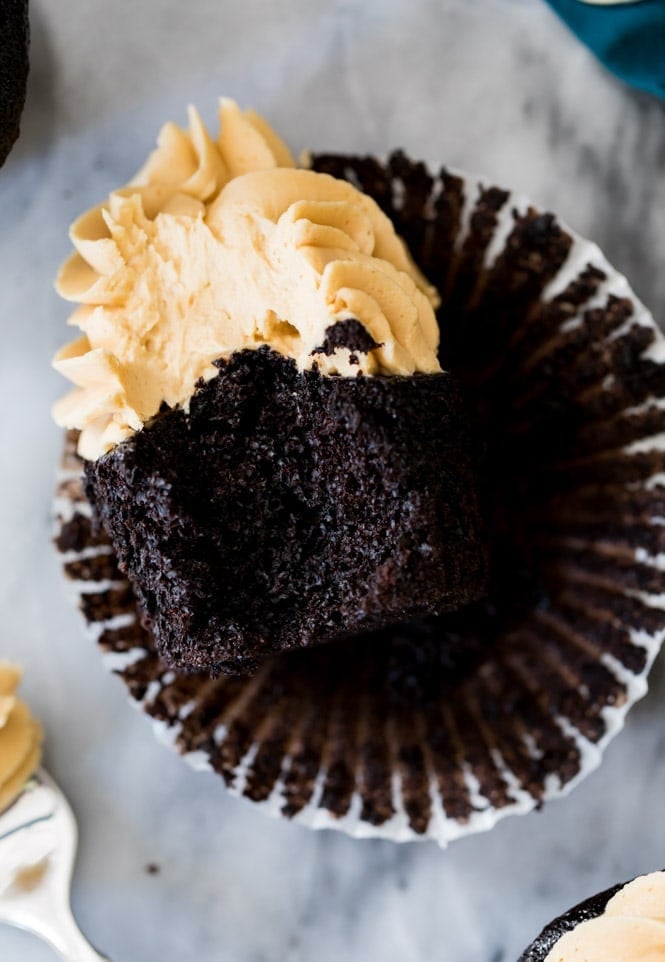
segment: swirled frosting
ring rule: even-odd
[[[625,886],[610,899],[602,915],[579,924],[571,931],[563,935],[548,954],[546,962],[665,962],[665,872],[658,872],[639,877]]]
[[[54,366],[77,386],[53,408],[57,423],[81,430],[79,450],[84,459],[95,459],[145,425],[163,405],[187,407],[198,381],[216,375],[215,361],[239,350],[266,345],[295,360],[301,370],[315,367],[329,375],[436,373],[439,333],[433,309],[438,295],[418,271],[390,221],[373,200],[343,180],[295,167],[289,150],[261,117],[250,111],[242,113],[233,101],[221,100],[219,140],[213,141],[193,107],[188,132],[168,123],[160,133],[157,148],[130,184],[112,193],[107,202],[81,215],[69,232],[76,251],[62,267],[56,284],[61,295],[80,304],[69,320],[84,333],[56,354]],[[353,323],[361,346],[330,334],[340,322]]]
[[[20,794],[26,782],[36,769],[40,763],[42,733],[40,725],[31,714],[27,706],[15,696],[21,677],[21,671],[8,663],[0,662],[0,812],[10,805]]]

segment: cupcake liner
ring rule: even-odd
[[[104,534],[93,527],[72,433],[68,434],[56,498],[56,544],[82,609],[112,671],[123,679],[133,700],[152,718],[158,737],[174,746],[193,767],[216,770],[230,789],[269,812],[318,828],[336,828],[357,836],[412,840],[429,837],[444,845],[456,837],[491,828],[503,815],[524,813],[569,790],[599,763],[605,746],[620,729],[630,706],[647,691],[647,674],[665,636],[665,344],[652,318],[597,247],[515,195],[466,175],[443,170],[435,175],[397,153],[384,164],[369,159],[314,155],[313,167],[345,177],[378,199],[443,297],[442,356],[464,385],[485,445],[484,470],[493,576],[488,601],[457,613],[352,641],[273,658],[252,678],[177,674],[161,664]]]

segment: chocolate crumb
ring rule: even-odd
[[[311,354],[323,354],[327,356],[332,355],[337,348],[345,348],[352,352],[354,357],[356,352],[366,354],[382,345],[375,341],[364,326],[356,318],[350,318],[335,323],[326,328],[324,343],[313,350]],[[357,363],[357,359],[351,363]]]

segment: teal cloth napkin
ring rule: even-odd
[[[591,5],[578,0],[547,0],[564,21],[610,70],[629,83],[665,99],[665,0],[642,0],[632,3],[626,2],[610,5]]]

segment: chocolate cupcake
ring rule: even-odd
[[[489,581],[484,597],[455,611],[420,616],[335,642],[264,659],[253,678],[178,672],[166,665],[103,528],[95,525],[82,485],[76,433],[70,433],[59,488],[57,545],[108,663],[155,723],[156,730],[195,766],[217,770],[232,791],[261,804],[268,811],[312,825],[401,840],[432,837],[440,843],[490,827],[503,815],[525,812],[567,791],[599,763],[605,745],[622,726],[627,710],[647,690],[646,676],[663,639],[665,580],[659,558],[663,551],[665,391],[665,345],[654,321],[596,247],[510,192],[445,169],[434,173],[398,152],[386,160],[313,154],[312,170],[347,180],[380,206],[439,295],[440,365],[456,378],[478,447],[481,507],[489,549]]]
[[[389,219],[366,193],[326,173],[295,169],[285,147],[252,115],[243,115],[232,102],[222,101],[220,141],[214,144],[193,111],[189,134],[169,126],[162,133],[159,147],[135,182],[83,217],[71,229],[77,251],[60,273],[60,292],[82,304],[71,318],[85,335],[59,353],[55,365],[79,386],[55,408],[58,423],[80,430],[79,451],[86,460],[87,494],[132,585],[143,617],[165,662],[180,670],[252,672],[269,655],[362,634],[462,607],[482,595],[486,571],[470,430],[455,378],[441,370],[437,356],[439,334],[433,307],[439,297],[414,264]]]
[[[617,886],[584,901],[550,923],[524,952],[517,962],[635,962],[639,959],[645,962],[661,962],[665,957],[665,870],[636,878],[630,882]]]

